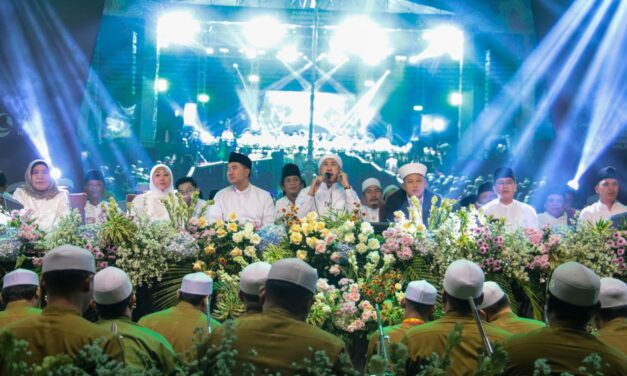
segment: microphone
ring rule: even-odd
[[[325,180],[329,181],[331,178],[332,174],[330,172],[326,172],[325,174],[324,172],[324,176]]]

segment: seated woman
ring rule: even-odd
[[[29,165],[25,173],[25,184],[17,189],[13,194],[13,198],[21,203],[25,209],[30,209],[34,211],[35,222],[41,230],[48,231],[54,227],[59,220],[70,212],[70,204],[68,192],[59,189],[55,180],[50,175],[50,169],[48,163],[43,160],[34,160]]]
[[[147,218],[153,221],[167,221],[171,219],[161,199],[166,199],[170,192],[174,192],[173,186],[172,173],[169,167],[163,164],[158,164],[153,167],[150,174],[150,190],[135,197],[131,206],[131,213],[140,218]]]

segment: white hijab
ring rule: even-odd
[[[167,165],[163,164],[157,164],[151,169],[150,176],[150,191],[152,196],[159,199],[166,197],[170,192],[174,191],[173,182],[173,177],[171,169]],[[163,191],[156,186],[153,181],[153,176],[157,169],[161,168],[166,169],[170,175],[171,180],[170,185],[167,189]]]

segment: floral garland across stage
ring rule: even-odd
[[[453,260],[465,258],[475,262],[486,272],[486,279],[498,281],[508,293],[516,307],[540,320],[547,279],[558,264],[572,260],[580,261],[601,276],[627,277],[625,258],[627,230],[610,228],[609,223],[537,230],[509,229],[500,221],[491,221],[480,212],[470,209],[452,210],[454,202],[446,199],[438,206],[433,201],[429,223],[425,226],[418,217],[405,218],[399,212],[396,221],[380,234],[376,234],[371,224],[357,220],[354,214],[333,213],[320,219],[314,212],[299,220],[293,212],[287,213],[277,224],[258,229],[250,224],[242,225],[235,214],[230,214],[225,221],[210,223],[205,219],[206,204],[198,217],[194,216],[197,197],[187,206],[180,197],[171,195],[165,202],[172,221],[155,222],[121,213],[112,200],[105,209],[107,219],[99,224],[83,225],[77,211],[62,219],[51,232],[45,233],[38,228],[30,211],[12,212],[9,224],[0,227],[0,262],[6,272],[18,267],[30,267],[38,271],[45,252],[61,244],[73,244],[90,250],[96,258],[98,269],[114,265],[126,270],[135,286],[152,286],[157,306],[173,305],[173,297],[183,275],[193,271],[204,271],[216,280],[216,308],[213,314],[219,320],[237,317],[244,312],[238,297],[239,273],[249,263],[262,260],[271,263],[282,258],[299,257],[319,271],[318,291],[308,321],[333,333],[348,338],[356,333],[370,333],[376,329],[376,304],[380,304],[382,320],[385,325],[398,324],[403,318],[402,300],[407,282],[424,278],[439,287],[446,269]]]

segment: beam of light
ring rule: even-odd
[[[359,122],[360,126],[359,133],[361,135],[365,134],[368,126],[372,121],[372,120],[378,112],[384,101],[383,100],[375,101],[376,96],[385,81],[390,74],[390,70],[386,70],[377,80],[372,87],[369,88],[365,94],[361,96],[357,102],[353,107],[346,115],[341,123],[340,128],[352,124]]]
[[[593,2],[585,1],[577,1],[568,9],[542,41],[523,63],[514,76],[503,88],[495,100],[488,104],[485,109],[481,112],[460,138],[470,142],[469,155],[480,155],[483,143],[490,135],[501,134],[504,128],[509,125],[515,114],[523,103],[527,101],[547,72],[549,67],[553,65],[567,43],[578,30],[583,20],[593,7]],[[481,165],[466,163],[465,158],[460,158],[453,169],[462,171],[461,175],[472,176]]]
[[[171,45],[177,44],[184,45],[191,45],[195,43],[197,34],[199,33],[201,28],[199,21],[194,18],[191,13],[184,11],[178,11],[163,15],[158,19],[157,28],[157,44],[158,48],[165,48]]]
[[[373,66],[378,64],[392,53],[387,31],[370,19],[364,16],[353,16],[344,21],[338,28],[334,34],[330,42],[330,51],[329,56],[336,56],[341,58],[342,56],[351,55],[359,57],[364,64]],[[340,63],[339,59],[336,63]]]
[[[284,37],[286,32],[286,26],[284,25],[278,20],[270,16],[260,16],[244,24],[243,29],[243,33],[250,47],[257,49],[265,49],[273,47],[279,44]]]
[[[428,46],[420,53],[409,58],[409,63],[413,64],[426,59],[438,57],[448,54],[453,60],[458,61],[462,58],[464,49],[464,32],[457,27],[452,25],[443,25],[433,29],[427,30],[423,34],[422,38],[428,42]]]
[[[286,46],[283,48],[277,53],[276,57],[283,62],[288,64],[296,62],[300,56],[296,46],[293,44],[289,44],[291,45]]]

